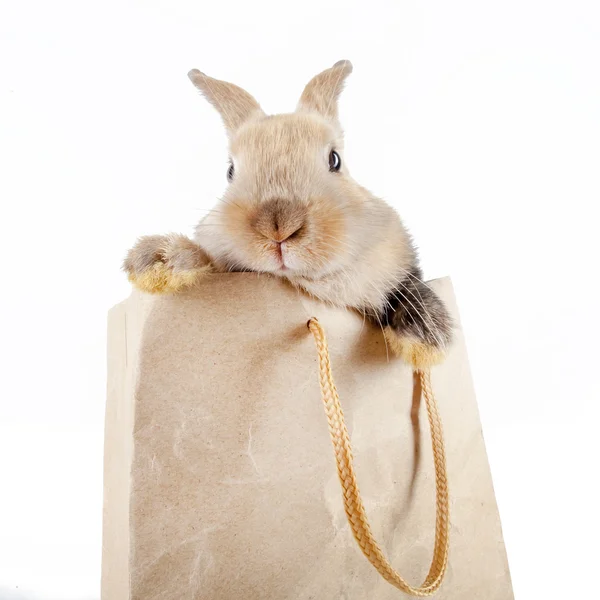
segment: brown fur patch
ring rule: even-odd
[[[307,215],[307,210],[305,205],[278,198],[274,198],[258,205],[255,216],[250,222],[256,231],[270,240],[280,242],[295,234],[304,226]]]

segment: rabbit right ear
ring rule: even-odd
[[[343,88],[346,77],[351,73],[353,68],[351,62],[347,60],[341,60],[336,63],[330,68],[315,76],[306,86],[301,96],[297,109],[299,111],[309,111],[316,112],[328,119],[337,120],[338,114],[337,100]]]
[[[236,85],[209,77],[197,69],[193,69],[188,73],[188,77],[220,114],[227,129],[230,134],[236,131],[245,121],[257,116],[264,116],[264,113],[256,100],[247,92]]]

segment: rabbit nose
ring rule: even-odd
[[[287,240],[291,239],[295,236],[302,230],[304,226],[304,221],[299,226],[292,228],[288,227],[280,228],[276,228],[271,236],[268,236],[271,240],[280,244]]]
[[[261,203],[255,215],[253,225],[255,230],[265,237],[277,243],[281,243],[291,238],[299,233],[304,227],[306,220],[306,207],[297,202],[277,198]]]

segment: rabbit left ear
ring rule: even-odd
[[[253,117],[265,115],[257,101],[247,92],[234,84],[209,77],[197,69],[193,69],[188,73],[188,77],[220,114],[229,133],[233,133],[245,122]]]
[[[297,109],[297,111],[302,112],[306,111],[319,113],[326,118],[333,120],[337,120],[338,114],[337,100],[343,88],[347,76],[351,73],[353,68],[351,62],[347,60],[341,60],[336,63],[330,68],[315,76],[306,86],[301,96]]]

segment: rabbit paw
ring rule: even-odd
[[[400,335],[391,327],[386,327],[384,330],[385,339],[388,346],[396,356],[401,358],[415,369],[423,370],[439,364],[443,362],[446,356],[445,350],[435,345],[430,344],[414,338]]]
[[[139,239],[133,248],[129,250],[123,264],[123,268],[132,284],[142,291],[155,294],[166,293],[175,293],[193,285],[205,274],[210,271],[210,265],[208,257],[201,247],[185,236],[176,234],[164,235],[145,236]]]

